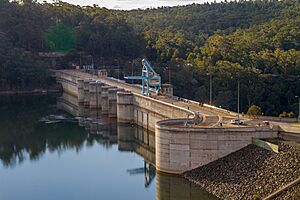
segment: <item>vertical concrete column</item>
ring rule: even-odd
[[[101,89],[101,104],[102,114],[108,114],[109,109],[108,100],[108,89],[112,88],[112,86],[102,86]]]
[[[117,117],[117,92],[120,91],[125,91],[122,89],[115,88],[112,88],[108,89],[108,104],[109,109],[108,113],[111,118]]]
[[[97,90],[96,86],[96,82],[90,82],[89,85],[89,107],[95,109],[93,108],[97,108],[97,97],[96,88]]]
[[[133,111],[134,110],[133,103],[133,94],[129,92],[117,92],[117,121],[121,123],[133,123],[134,114]]]
[[[99,81],[97,81],[96,84],[96,97],[98,108],[99,109],[101,109],[101,95],[102,87],[104,84]]]
[[[84,105],[88,106],[89,104],[89,84],[90,80],[84,80]]]
[[[78,79],[77,82],[78,84],[77,85],[78,89],[77,87],[78,91],[78,103],[80,104],[84,103],[84,80],[82,79]]]

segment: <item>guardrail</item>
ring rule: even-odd
[[[233,116],[237,116],[238,114],[239,113],[235,112],[222,108],[199,102],[192,100],[187,99],[175,96],[173,96],[173,99],[180,100],[186,103],[189,103],[195,105],[201,106],[202,108],[206,108],[210,110],[214,110],[221,113],[228,114]],[[285,123],[295,123],[300,122],[300,119],[294,118],[284,118],[280,117],[264,116],[253,116],[245,114],[241,114],[240,112],[240,115],[245,118],[251,119],[254,117],[259,120],[266,121],[287,122]]]

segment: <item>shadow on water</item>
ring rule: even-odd
[[[202,191],[193,184],[179,176],[174,176],[156,172],[155,167],[155,137],[153,133],[137,126],[117,124],[116,120],[101,115],[99,110],[92,110],[78,104],[77,99],[64,93],[63,96],[58,98],[55,96],[20,96],[0,97],[0,159],[4,167],[9,168],[16,167],[21,164],[26,160],[35,161],[39,160],[48,151],[62,153],[66,150],[70,149],[74,149],[79,153],[84,146],[92,146],[97,143],[109,150],[113,145],[117,145],[119,152],[133,152],[144,158],[144,163],[140,168],[125,169],[129,176],[144,175],[144,187],[147,188],[156,183],[156,200],[197,199],[216,199],[206,192]]]
[[[157,174],[156,172],[156,200],[183,200],[181,199],[188,200],[217,200],[218,198],[213,196],[205,191],[200,190],[199,187],[192,183],[186,180],[181,177],[176,175],[172,175],[158,172]]]

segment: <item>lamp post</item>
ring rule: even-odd
[[[299,96],[295,96],[296,99],[297,97],[299,102],[298,103],[298,122],[300,119],[300,97]]]
[[[209,89],[210,87],[209,100],[211,106],[212,104],[212,74],[211,73],[207,73],[207,76],[208,74],[210,78],[209,82],[210,84]]]

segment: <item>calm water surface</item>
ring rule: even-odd
[[[160,200],[183,199],[215,199],[205,192],[200,190],[194,185],[180,177],[157,173],[155,169],[155,149],[154,134],[137,127],[119,125],[113,120],[101,115],[99,111],[92,110],[78,105],[75,98],[66,94],[61,97],[43,95],[31,96],[18,96],[0,97],[0,200],[47,200],[102,199]]]

